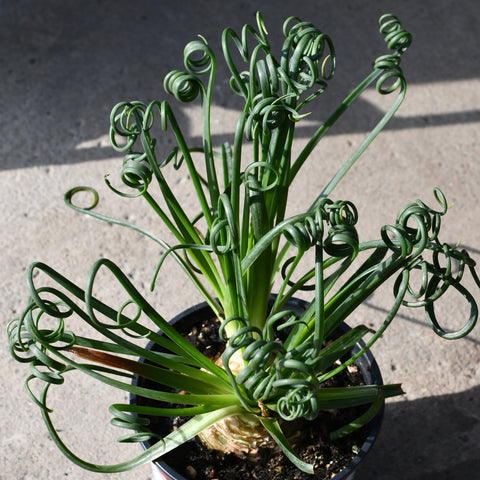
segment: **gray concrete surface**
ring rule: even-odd
[[[221,30],[228,24],[237,29],[246,22],[254,22],[255,10],[261,9],[273,42],[278,38],[283,19],[292,14],[313,22],[333,37],[338,55],[338,74],[298,139],[304,142],[311,128],[371,69],[371,61],[385,49],[376,21],[381,13],[396,13],[415,39],[402,64],[409,83],[408,97],[395,119],[336,191],[337,198],[349,198],[359,204],[361,238],[376,234],[381,224],[391,222],[401,205],[420,197],[431,203],[433,187],[440,186],[454,206],[445,222],[444,240],[455,244],[460,239],[473,256],[480,260],[479,196],[480,46],[478,35],[480,4],[477,0],[335,1],[191,1],[66,1],[0,0],[0,204],[2,209],[0,237],[0,305],[2,328],[21,311],[26,297],[25,266],[40,259],[82,285],[91,264],[102,255],[119,263],[142,290],[147,288],[159,252],[138,235],[82,217],[63,206],[63,192],[82,183],[98,188],[102,196],[100,210],[161,230],[138,202],[129,202],[112,195],[102,186],[104,173],[119,174],[121,162],[106,142],[110,110],[118,101],[163,99],[162,78],[172,68],[181,68],[183,45],[201,33],[218,49]],[[428,328],[420,311],[404,310],[374,351],[387,382],[402,382],[407,395],[388,404],[384,426],[377,444],[358,474],[358,480],[473,479],[480,469],[480,327],[467,339],[455,342],[440,341]],[[5,334],[0,335],[0,480],[110,479],[145,480],[152,477],[148,466],[119,475],[100,475],[86,472],[69,463],[55,448],[46,431],[39,412],[22,391],[25,369],[10,359]],[[56,401],[59,421],[72,446],[93,461],[109,462],[137,452],[140,447],[119,447],[112,441],[118,433],[108,426],[107,405],[116,400],[112,391],[95,389],[83,378],[74,378]],[[308,169],[295,185],[294,208],[303,208],[363,136],[385,106],[369,91],[319,148]],[[229,96],[221,65],[214,114],[214,140],[232,139],[232,120],[239,101]],[[176,284],[167,274],[162,280],[154,300],[166,317],[194,303],[199,297],[186,286]],[[391,294],[389,289],[371,300],[357,316],[378,326]],[[197,108],[175,107],[191,139],[198,139]],[[455,319],[463,309],[461,299],[454,298],[442,308],[447,321]],[[106,290],[114,299],[118,292]]]

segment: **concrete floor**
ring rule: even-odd
[[[220,33],[228,24],[238,30],[245,23],[253,23],[255,11],[261,7],[273,44],[280,36],[282,20],[293,14],[312,22],[334,38],[339,68],[327,96],[318,100],[318,109],[299,131],[299,143],[305,142],[313,128],[370,70],[373,59],[386,50],[376,27],[381,13],[396,13],[415,39],[402,64],[409,84],[407,98],[397,115],[334,194],[354,201],[359,206],[361,239],[376,235],[381,225],[392,222],[397,211],[405,204],[420,197],[432,205],[432,188],[440,186],[454,207],[446,218],[442,240],[454,244],[460,239],[475,259],[480,259],[480,167],[480,45],[478,34],[480,3],[476,0],[339,1],[325,0],[241,2],[219,1],[67,1],[0,0],[0,133],[0,203],[2,210],[0,237],[0,309],[3,325],[21,313],[26,298],[25,269],[32,261],[43,261],[82,285],[91,264],[102,255],[117,262],[141,289],[146,289],[158,258],[158,250],[137,235],[86,218],[64,207],[62,194],[73,186],[86,184],[97,188],[102,196],[100,210],[154,228],[152,219],[141,205],[114,196],[102,185],[105,172],[117,180],[122,162],[108,145],[109,110],[119,101],[165,99],[162,78],[169,70],[182,67],[183,45],[201,33],[218,52]],[[447,343],[430,331],[420,311],[404,310],[374,351],[386,382],[402,382],[407,395],[389,403],[380,438],[355,479],[362,480],[438,480],[473,479],[480,469],[480,327],[467,339]],[[0,480],[114,479],[145,480],[152,477],[148,466],[124,474],[102,475],[86,472],[68,462],[50,441],[37,408],[28,400],[22,386],[27,371],[9,358],[5,333],[0,336],[0,426]],[[68,391],[64,388],[58,402],[58,418],[72,446],[93,461],[110,462],[138,452],[139,446],[119,447],[113,441],[119,432],[102,425],[108,423],[107,406],[114,401],[111,392],[91,388],[86,379],[76,378]],[[321,144],[311,164],[295,185],[293,209],[304,208],[379,116],[384,105],[373,92],[368,92]],[[228,93],[224,65],[219,67],[213,124],[215,142],[233,138],[232,121],[240,103]],[[155,294],[159,309],[167,317],[199,300],[198,295],[167,277]],[[358,315],[379,326],[392,293],[388,289],[372,299]],[[198,139],[197,104],[190,109],[174,104],[189,139]],[[465,313],[460,297],[443,307],[446,321]],[[91,413],[104,411],[106,415],[89,422]]]

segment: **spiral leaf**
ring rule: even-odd
[[[368,421],[387,397],[403,394],[398,385],[332,388],[327,381],[351,365],[381,337],[402,307],[423,308],[433,332],[450,340],[468,334],[478,321],[476,297],[464,286],[468,272],[480,288],[476,265],[465,250],[440,242],[441,222],[449,207],[441,190],[434,189],[435,209],[418,200],[405,205],[391,223],[382,227],[376,239],[361,243],[357,232],[358,212],[353,202],[332,198],[333,190],[396,112],[406,95],[406,80],[400,63],[413,38],[394,15],[383,15],[378,22],[388,51],[375,59],[371,73],[358,83],[294,157],[296,125],[307,115],[302,109],[325,93],[336,72],[336,54],[331,38],[312,24],[292,16],[283,23],[284,42],[277,58],[273,53],[261,15],[257,13],[256,26],[245,25],[239,34],[227,27],[222,34],[222,48],[233,92],[244,100],[231,142],[216,148],[211,130],[216,58],[206,39],[200,36],[185,46],[182,66],[166,75],[163,83],[166,94],[183,103],[199,102],[201,109],[201,138],[187,141],[169,102],[160,100],[119,102],[110,114],[110,137],[113,148],[124,157],[117,183],[108,174],[104,179],[111,191],[125,198],[138,197],[152,208],[170,237],[167,241],[133,223],[97,212],[101,197],[90,187],[75,187],[65,194],[65,203],[74,210],[109,223],[126,227],[156,243],[158,254],[151,263],[154,267],[152,288],[170,280],[163,275],[166,260],[172,258],[200,292],[221,324],[219,334],[226,347],[221,356],[222,366],[199,351],[165,319],[113,261],[102,258],[93,265],[83,289],[44,263],[33,263],[27,271],[29,297],[24,312],[6,327],[12,357],[30,368],[25,384],[30,398],[39,406],[50,434],[61,451],[81,467],[104,472],[122,471],[155,459],[218,422],[237,415],[265,429],[297,467],[311,474],[315,468],[297,457],[278,422],[315,418],[321,410],[373,404],[356,423],[357,427]],[[110,408],[113,424],[128,431],[119,441],[159,440],[155,445],[127,462],[102,467],[82,460],[67,447],[54,426],[47,398],[50,388],[62,386],[67,374],[76,370],[111,387],[157,402],[155,406],[114,404]],[[305,211],[289,216],[288,189],[322,138],[359,97],[373,84],[381,95],[397,92],[392,105]],[[393,302],[382,324],[374,331],[362,324],[336,339],[337,328],[387,281],[393,280]],[[470,309],[462,327],[450,332],[435,305],[448,292],[457,293]],[[150,417],[185,416],[193,417],[162,439],[151,433]],[[105,275],[116,294],[114,306],[99,296],[99,281]],[[300,309],[291,300],[298,291],[312,292],[310,303]],[[135,375],[155,382],[155,388],[130,383]],[[71,329],[82,322],[94,333],[79,334]],[[355,422],[334,433],[336,437],[355,428]],[[353,355],[352,348],[361,340],[366,343]],[[273,287],[278,288],[278,297],[268,301]],[[142,346],[148,340],[156,344],[153,349]]]

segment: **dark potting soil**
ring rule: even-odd
[[[330,432],[347,424],[361,415],[367,407],[362,406],[353,408],[322,412],[315,420],[303,423],[300,427],[306,436],[302,446],[295,448],[303,460],[316,466],[314,476],[298,470],[281,452],[266,448],[259,450],[258,461],[254,463],[231,454],[222,455],[205,447],[196,437],[161,458],[186,479],[199,480],[296,480],[329,479],[346,467],[360,449],[368,434],[368,425],[339,441],[330,441],[329,436]],[[203,353],[212,358],[221,353],[224,347],[218,336],[218,321],[213,319],[193,329],[187,336],[190,342]],[[327,382],[327,386],[347,386],[363,384],[363,378],[359,370],[354,367],[349,371],[345,370]],[[151,429],[163,435],[185,422],[186,418],[177,418],[170,419],[170,424],[166,424],[164,419],[151,418]]]

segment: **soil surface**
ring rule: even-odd
[[[347,409],[324,411],[314,420],[302,423],[299,427],[306,436],[304,443],[295,449],[304,461],[315,465],[315,475],[310,475],[299,470],[280,452],[267,448],[261,449],[258,456],[258,461],[254,463],[246,459],[239,458],[232,454],[222,455],[205,447],[197,438],[187,442],[161,458],[176,471],[188,479],[197,480],[296,480],[330,479],[348,464],[360,449],[369,432],[368,425],[341,440],[333,441],[329,440],[329,433],[357,418],[368,408],[366,406]],[[218,321],[212,319],[193,329],[187,337],[191,343],[204,353],[213,358],[223,350],[224,344],[218,340]],[[363,377],[356,367],[329,380],[327,386],[342,386],[363,384]],[[151,429],[164,435],[185,422],[186,418],[175,417],[167,420],[171,423],[166,424],[165,419],[151,418]]]

